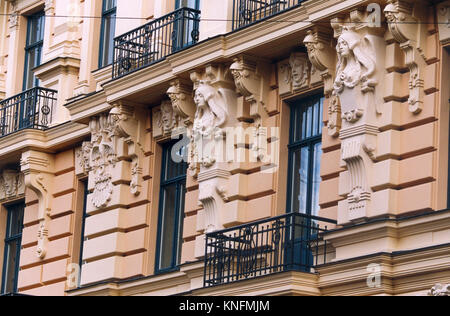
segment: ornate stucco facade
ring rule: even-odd
[[[102,19],[88,17],[102,17],[102,0],[0,0],[0,144],[0,264],[5,264],[8,206],[23,202],[24,210],[16,293],[31,295],[323,295],[391,295],[448,296],[450,279],[449,109],[450,89],[450,1],[394,0],[307,0],[264,17],[261,12],[238,12],[253,23],[235,25],[234,4],[246,1],[201,0],[194,17],[186,17],[187,41],[175,45],[175,21],[168,40],[160,30],[176,10],[175,1],[150,0],[117,1],[112,65],[98,68],[100,42],[104,40]],[[321,125],[319,169],[320,187],[317,192],[318,217],[330,220],[316,248],[326,249],[327,259],[312,249],[315,263],[310,270],[290,269],[254,278],[249,274],[238,282],[220,282],[206,287],[207,263],[211,253],[205,245],[205,235],[285,215],[292,193],[290,139],[294,124],[292,104],[319,94],[324,111],[316,113]],[[163,145],[179,135],[188,145],[183,205],[180,257],[175,269],[161,273],[156,258],[161,251],[160,234],[165,153]],[[16,129],[4,132],[11,124],[9,109],[22,90],[30,15],[44,11],[45,24],[40,64],[32,70],[41,87],[32,124],[20,122]],[[267,244],[255,246],[258,250],[257,261],[267,260]],[[4,279],[8,269],[0,269],[0,280]],[[236,239],[228,239],[224,247],[230,247]],[[47,92],[55,93],[49,106]],[[162,56],[166,45],[172,48]]]

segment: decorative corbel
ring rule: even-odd
[[[139,115],[137,110],[131,107],[120,104],[118,104],[110,111],[109,115],[114,127],[114,135],[122,139],[126,145],[128,151],[126,154],[131,160],[131,184],[130,182],[131,193],[137,196],[141,193],[142,185],[142,174],[143,172],[142,163],[144,152],[144,136],[143,123],[138,119]]]
[[[319,71],[324,82],[325,88],[324,87],[325,96],[329,97],[333,90],[333,83],[335,75],[336,55],[334,47],[332,46],[333,38],[329,31],[320,27],[316,26],[307,31],[307,35],[303,41],[308,51],[309,59],[314,67]]]
[[[264,124],[268,117],[267,103],[269,98],[270,86],[269,78],[271,69],[269,63],[244,55],[242,55],[234,59],[234,63],[230,66],[230,70],[233,76],[237,91],[245,100],[250,105],[249,114],[252,120],[255,130],[254,132],[252,150],[257,158],[263,161],[267,153],[267,149],[265,145],[267,142],[267,133],[264,128]]]
[[[174,113],[181,118],[186,126],[192,125],[195,117],[196,107],[192,95],[193,88],[191,83],[186,80],[178,79],[171,82],[167,94],[171,100]]]
[[[256,126],[263,126],[264,120],[268,118],[267,108],[268,96],[270,92],[270,82],[269,82],[271,67],[267,62],[255,59],[249,56],[242,55],[234,59],[234,63],[230,67],[238,93],[243,96],[250,105],[250,114]]]
[[[317,26],[307,31],[307,35],[303,41],[307,49],[309,58],[314,68],[319,71],[324,82],[324,94],[328,99],[332,96],[335,74],[336,54],[335,50],[332,46],[333,38],[329,31]],[[335,96],[329,100],[329,120],[328,127],[329,135],[338,138],[341,126],[341,110],[339,98]]]
[[[425,50],[426,38],[426,25],[422,22],[426,21],[424,15],[426,11],[423,1],[409,0],[390,0],[384,11],[390,31],[395,40],[400,43],[400,47],[404,51],[406,64],[410,70],[410,77],[409,86],[410,94],[408,102],[410,112],[414,114],[419,114],[422,110],[425,95],[424,88],[424,76],[426,64]]]
[[[21,165],[21,169],[25,177],[25,186],[35,192],[38,197],[39,204],[38,211],[39,228],[38,233],[38,243],[36,252],[37,258],[44,259],[47,253],[48,239],[49,232],[48,232],[50,220],[52,200],[52,193],[54,178],[53,169],[53,157],[48,154],[31,150],[22,154]]]

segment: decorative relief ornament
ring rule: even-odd
[[[290,71],[292,78],[291,83],[292,81],[292,86],[293,90],[297,90],[309,86],[309,82],[311,73],[311,68],[307,56],[307,54],[303,53],[292,53],[289,60],[289,63],[291,71]]]
[[[450,284],[443,285],[441,284],[437,284],[432,288],[428,294],[428,296],[442,297],[446,297],[450,296]]]
[[[340,185],[340,189],[346,196],[346,200],[339,202],[340,222],[344,224],[353,221],[361,221],[371,216],[373,191],[371,187],[373,175],[372,171],[376,153],[377,135],[379,134],[378,121],[379,114],[381,114],[380,105],[384,104],[383,93],[383,84],[385,48],[384,30],[380,27],[370,26],[368,12],[356,9],[350,12],[347,18],[333,18],[331,23],[337,43],[335,52],[337,57],[335,76],[329,104],[329,134],[335,136],[338,132],[341,142],[341,166],[347,168],[348,175]],[[336,120],[341,116],[341,126],[337,127]]]
[[[170,135],[174,129],[178,128],[180,124],[180,118],[174,111],[172,104],[170,100],[163,100],[160,107],[153,108],[152,112],[153,114],[153,136],[156,137]]]
[[[11,13],[9,17],[9,27],[12,28],[17,28],[19,25],[19,21],[20,13],[18,10],[17,5],[17,1],[15,0],[13,1],[8,1],[11,3],[11,7],[10,11]]]
[[[424,75],[426,64],[425,48],[427,35],[426,16],[426,9],[422,1],[400,0],[390,0],[384,11],[390,31],[395,40],[400,43],[400,47],[404,51],[406,64],[410,70],[410,77],[409,86],[410,94],[408,102],[410,112],[414,114],[419,114],[422,110],[425,95],[424,88]]]
[[[93,186],[93,191],[90,197],[93,205],[97,208],[106,208],[111,200],[114,189],[113,180],[113,174],[121,174],[116,170],[116,166],[119,160],[130,161],[130,192],[136,196],[140,194],[142,187],[142,167],[141,165],[144,153],[143,145],[144,129],[145,124],[138,118],[145,117],[144,115],[140,115],[138,110],[122,105],[117,105],[107,114],[103,114],[91,120],[90,124],[91,138],[91,142],[84,142],[81,149],[77,151],[77,168],[87,173],[92,180]],[[128,179],[122,179],[123,182]]]
[[[346,88],[351,90],[359,86],[362,93],[373,92],[377,82],[373,77],[375,72],[374,50],[368,44],[360,35],[349,28],[344,27],[338,39],[338,43],[336,48],[338,59],[336,70],[336,78],[334,84],[333,96],[340,96],[344,94]],[[364,109],[358,105],[358,99],[354,98],[349,98],[349,102],[345,102],[343,112],[343,118],[350,123],[356,123],[364,114]]]
[[[309,59],[312,65],[311,70],[311,76],[314,76],[316,72],[320,72],[320,75],[324,84],[324,93],[327,98],[330,98],[328,111],[329,115],[328,130],[328,134],[333,137],[338,137],[341,127],[341,105],[338,95],[331,96],[334,88],[333,81],[335,77],[335,69],[336,53],[331,45],[332,41],[332,37],[329,31],[317,26],[307,31],[307,35],[303,42],[307,49]]]
[[[341,128],[342,124],[341,119],[342,121],[341,114],[341,107],[339,97],[335,95],[333,95],[329,100],[328,114],[329,118],[328,124],[327,129],[328,127],[328,134],[333,137],[335,137],[339,136],[339,132]]]
[[[197,180],[199,184],[199,202],[204,208],[204,226],[207,232],[212,232],[223,228],[221,212],[226,209],[225,205],[228,201],[227,192],[230,173],[226,156],[226,127],[234,127],[238,124],[236,113],[238,96],[234,80],[242,80],[242,92],[246,94],[250,100],[254,100],[253,104],[260,105],[261,100],[258,94],[247,85],[247,80],[251,80],[250,75],[245,80],[245,70],[238,65],[232,70],[225,65],[206,65],[204,72],[191,72],[191,78],[194,83],[194,102],[196,106],[196,111],[191,134],[190,151],[190,170],[197,172]]]
[[[24,178],[23,173],[13,170],[3,170],[0,176],[0,200],[9,199],[17,197],[25,193]]]
[[[326,98],[330,96],[333,90],[333,82],[335,74],[336,54],[331,43],[333,42],[332,37],[328,30],[316,26],[307,31],[307,35],[303,42],[307,48],[309,60],[312,64],[314,69],[320,72],[325,85],[324,90]]]
[[[268,118],[268,107],[270,87],[269,79],[271,75],[271,67],[269,63],[249,56],[242,55],[234,59],[234,63],[230,66],[230,70],[233,76],[237,92],[244,100],[243,104],[249,105],[249,121],[255,129],[251,141],[252,151],[257,160],[264,161],[267,152],[264,144],[267,144],[267,132],[264,127],[265,123]]]
[[[167,92],[167,94],[171,100],[174,113],[178,117],[183,121],[185,126],[189,126],[193,124],[196,108],[192,95],[192,84],[185,80],[179,79],[170,83],[170,87]]]
[[[45,153],[30,150],[22,154],[21,165],[21,171],[23,172],[25,181],[25,186],[36,193],[39,202],[37,218],[39,222],[39,226],[37,238],[38,242],[36,254],[39,259],[45,259],[47,251],[49,226],[51,219],[52,191],[54,183],[54,175],[52,172],[54,168],[53,156]]]

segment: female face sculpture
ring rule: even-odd
[[[300,55],[292,54],[289,63],[291,68],[292,80],[293,85],[294,89],[299,88],[306,82],[308,73],[307,74],[307,69],[308,65],[306,59],[303,55]]]
[[[371,78],[375,71],[375,65],[373,52],[363,42],[363,38],[355,32],[350,30],[344,30],[339,38],[336,50],[338,55],[337,74],[335,84],[335,92],[338,94],[342,92],[345,87],[352,89],[361,83],[363,92],[369,91],[376,84],[375,80]]]
[[[197,107],[196,119],[194,124],[202,129],[212,129],[220,126],[225,122],[226,118],[226,106],[219,92],[217,92],[215,88],[207,84],[200,84],[195,93],[194,100]]]
[[[337,49],[338,53],[339,54],[344,57],[349,57],[351,53],[349,45],[344,38],[340,37],[338,41]]]
[[[174,115],[172,105],[170,102],[164,102],[161,106],[161,119],[162,127],[163,127],[165,131],[170,131],[174,126]]]

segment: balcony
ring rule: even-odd
[[[296,213],[291,213],[285,215],[245,225],[207,234],[206,239],[206,246],[204,276],[204,287],[210,287],[269,275],[282,272],[295,271],[310,273],[314,271],[315,266],[329,262],[333,257],[333,250],[322,237],[329,227],[334,227],[338,222],[327,219]]]
[[[0,137],[3,137],[25,129],[34,129],[45,130],[50,126],[52,118],[52,113],[57,101],[57,92],[53,90],[37,87],[25,91],[17,95],[0,102]]]
[[[200,11],[189,8],[182,8],[173,12],[118,37],[114,41],[113,79],[116,79],[155,63],[159,62],[169,55],[193,45],[197,43],[199,38]]]
[[[286,1],[278,0],[234,0],[233,9],[233,31],[257,22],[263,19],[285,11],[298,6],[306,0],[284,0]]]

